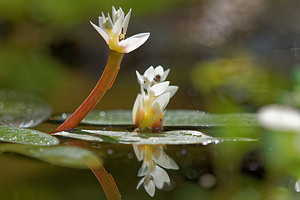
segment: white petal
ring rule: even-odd
[[[143,160],[143,156],[142,145],[137,145],[133,144],[133,148],[136,156],[138,160],[139,161]]]
[[[155,166],[154,170],[151,173],[151,177],[152,175],[155,184],[159,189],[163,189],[162,188],[165,182],[166,183],[170,183],[170,179],[166,171],[160,167],[159,166]]]
[[[117,11],[116,10],[114,6],[112,6],[112,17],[113,23],[115,23],[118,17]]]
[[[139,176],[137,177],[141,177],[147,175],[148,171],[148,164],[150,163],[148,163],[144,160],[140,169],[139,170],[137,175]]]
[[[142,95],[142,99],[145,100],[146,98],[145,90],[144,90],[146,87],[146,85],[142,85],[141,84],[140,89]],[[143,102],[142,106],[142,110],[144,110],[145,107],[144,102],[143,100],[142,104]]]
[[[136,189],[137,189],[144,183],[145,179],[145,177],[143,177],[138,183]]]
[[[162,189],[164,185],[165,182],[163,180],[159,179],[153,179],[155,185],[158,189]]]
[[[167,77],[169,73],[170,69],[169,69],[165,71],[164,72],[161,77],[161,81],[164,81]]]
[[[126,39],[121,41],[119,44],[119,46],[123,47],[125,53],[128,53],[136,49],[146,42],[150,35],[150,33],[139,33],[141,34],[137,34]]]
[[[142,75],[138,73],[140,72],[136,71],[137,79],[140,85],[144,85],[144,79]]]
[[[103,38],[106,42],[108,45],[110,38],[109,34],[99,27],[94,24],[90,21],[91,24]]]
[[[168,169],[179,169],[178,165],[177,165],[173,159],[166,154],[164,148],[166,146],[159,146],[155,147],[155,152],[152,156],[152,158],[154,161],[155,162],[162,167]]]
[[[122,26],[123,18],[121,17],[119,17],[113,26],[113,34],[115,34],[120,35]]]
[[[98,19],[99,23],[99,27],[102,29],[104,29],[102,25],[102,20],[103,20],[101,16],[99,16]]]
[[[145,71],[143,76],[149,80],[151,83],[153,79],[155,74],[154,75],[155,71],[153,67],[153,66],[151,66]]]
[[[103,12],[101,12],[102,14],[102,18],[101,16],[102,22],[101,20],[102,27],[103,27],[106,21],[106,18]]]
[[[108,12],[108,22],[111,28],[113,27],[113,23],[111,18]]]
[[[144,187],[148,194],[152,197],[154,196],[155,192],[155,185],[153,181],[151,180],[147,181],[149,182],[144,182]]]
[[[259,110],[258,117],[260,124],[264,127],[268,129],[279,131],[288,131],[299,132],[300,130],[300,113],[298,110],[294,108],[281,105],[269,105],[264,107]]]
[[[122,33],[126,34],[128,26],[129,20],[130,22],[131,10],[132,10],[131,8],[125,17],[123,21],[122,28],[123,26],[123,30],[124,32]]]
[[[136,122],[137,119],[142,117],[141,114],[141,107],[142,95],[140,94],[138,94],[134,103],[133,109],[132,113],[133,123],[137,123]]]
[[[165,92],[169,92],[170,94],[170,98],[172,98],[174,96],[178,89],[178,86],[168,86],[168,87]]]
[[[160,154],[155,155],[153,158],[156,163],[162,167],[166,168],[167,169],[179,169],[178,165],[176,164],[174,160],[165,153],[163,149],[160,152]]]
[[[163,152],[165,150],[161,149],[156,149],[157,153],[152,156],[154,161],[159,165],[167,169],[170,167],[170,163],[167,155]]]
[[[117,12],[119,13],[119,18],[122,14],[124,17],[124,12],[120,6]]]
[[[164,71],[163,67],[161,66],[157,66],[155,69],[155,74],[157,74],[161,76],[163,75]]]
[[[172,158],[168,156],[168,157],[170,164],[169,168],[167,169],[172,169],[176,170],[180,168],[179,167],[176,163]]]
[[[158,107],[161,109],[157,112],[162,112],[164,110],[168,103],[170,98],[170,93],[168,92],[169,93],[165,93],[160,96],[153,102],[151,106],[152,106],[153,110],[154,109],[157,107]]]
[[[168,81],[160,83],[154,85],[150,88],[150,92],[152,92],[154,96],[158,96],[165,92],[168,87],[170,82]]]
[[[160,157],[161,153],[165,150],[162,148],[166,145],[155,145],[154,148],[152,156],[152,158],[155,162],[156,160],[156,159]]]
[[[151,107],[155,112],[155,119],[157,119],[157,117],[161,117],[158,115],[163,112],[163,111],[159,103],[157,101],[156,103],[152,103]]]

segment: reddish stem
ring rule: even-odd
[[[106,67],[100,79],[95,87],[88,97],[86,99],[74,113],[62,124],[54,131],[52,132],[58,132],[72,129],[76,127],[92,109],[93,109],[113,83],[115,78],[116,77],[119,70],[122,59],[124,55],[125,54],[121,53],[111,50],[110,53]]]
[[[107,200],[119,200],[121,199],[121,195],[115,182],[111,174],[108,173],[103,166],[101,166],[93,167],[88,165],[89,167],[96,177],[98,181],[101,185],[106,196]],[[85,141],[74,141],[66,143],[69,146],[74,146],[78,147],[85,148]]]
[[[121,198],[121,194],[120,194],[117,186],[111,174],[108,173],[103,166],[100,166],[96,168],[90,167],[90,168],[98,180],[101,185],[106,196],[107,200],[120,200]]]

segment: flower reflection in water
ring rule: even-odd
[[[155,193],[155,187],[162,189],[165,184],[170,184],[170,179],[167,173],[163,168],[168,169],[172,169],[176,170],[180,168],[178,166],[173,159],[166,154],[164,150],[166,146],[164,145],[133,145],[133,148],[138,160],[143,162],[142,166],[138,172],[138,177],[143,177],[139,182],[137,186],[137,190],[143,183],[145,189],[149,195],[153,197]]]

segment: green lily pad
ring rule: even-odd
[[[102,141],[104,140],[99,137],[94,136],[90,135],[82,134],[71,133],[64,131],[56,133],[52,134],[54,135],[63,136],[76,139],[89,141],[102,142],[104,142]]]
[[[0,89],[0,125],[6,125],[20,127],[32,127],[37,125],[46,119],[50,117],[51,113],[51,109],[49,105],[46,104],[38,98],[32,95],[17,91],[5,89]]]
[[[101,160],[92,152],[86,149],[81,148],[72,146],[64,146],[42,147],[32,146],[28,145],[14,144],[2,144],[0,147],[0,151],[5,152],[12,152],[17,153],[31,157],[53,164],[61,166],[79,168],[87,169],[90,167],[97,167],[101,165]]]
[[[164,118],[165,124],[165,126],[188,126],[211,127],[234,126],[258,126],[257,114],[248,113],[244,113],[222,114],[212,114],[199,111],[191,110],[167,110]]]
[[[160,133],[139,133],[135,132],[115,131],[91,130],[83,130],[79,133],[60,132],[54,134],[56,135],[68,137],[82,140],[93,141],[98,141],[94,138],[100,138],[104,142],[112,143],[133,144],[149,144],[153,145],[162,144],[170,145],[187,144],[201,144],[205,145],[213,143],[216,144],[225,142],[242,141],[247,141],[245,142],[253,141],[257,141],[256,139],[244,138],[217,138],[206,135],[198,131],[190,130],[185,130],[171,131]],[[90,137],[92,133],[93,134],[93,138]]]
[[[167,110],[164,119],[164,126],[188,126],[207,127],[230,126],[258,126],[257,115],[248,113],[224,114],[211,114],[199,111],[193,110]],[[94,125],[133,125],[131,110],[109,110],[107,111],[95,111],[91,112],[83,119],[82,123]],[[55,120],[65,120],[71,115],[65,113],[61,115],[51,119]]]
[[[14,127],[4,126],[0,126],[0,141],[5,142],[9,142],[22,144],[33,145],[48,146],[53,145],[57,145],[59,144],[59,140],[57,138],[45,133],[36,130],[26,129]]]

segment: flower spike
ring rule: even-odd
[[[141,87],[141,93],[137,97],[133,107],[132,115],[134,123],[137,128],[149,128],[155,131],[162,131],[163,125],[163,119],[166,107],[171,97],[175,94],[178,89],[178,86],[169,86],[170,82],[165,80],[169,72],[169,69],[165,71],[161,66],[156,67],[150,66],[144,73],[143,75],[136,71],[137,79]]]
[[[128,53],[136,49],[146,42],[150,35],[150,33],[143,33],[137,34],[126,39],[125,38],[131,14],[131,8],[129,11],[125,17],[124,18],[124,13],[122,9],[120,7],[117,11],[114,6],[113,8],[112,6],[112,20],[109,14],[108,14],[106,18],[105,16],[102,12],[102,16],[99,17],[99,26],[95,25],[94,23],[90,22],[91,24],[98,32],[103,38],[109,46],[110,49],[116,51],[120,53]]]
[[[120,65],[124,55],[124,53],[128,53],[136,49],[146,42],[149,37],[150,33],[143,33],[137,34],[126,39],[125,38],[126,33],[131,15],[131,8],[126,16],[121,8],[117,10],[112,6],[112,17],[108,13],[106,17],[102,11],[101,15],[99,18],[99,27],[91,22],[92,25],[103,38],[109,46],[110,50],[110,54],[104,71],[96,86],[90,94],[86,99],[69,118],[54,131],[52,132],[58,132],[72,129],[76,127],[89,112],[93,109],[103,96],[106,92],[112,86],[120,68]]]

